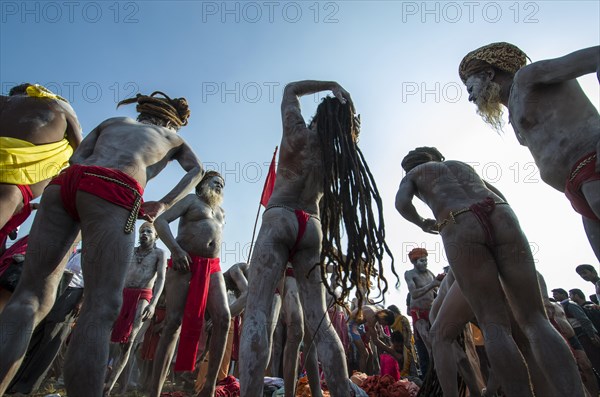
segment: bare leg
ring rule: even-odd
[[[9,184],[0,183],[0,229],[4,226],[15,213],[23,207],[23,197],[21,192],[17,186]]]
[[[582,187],[582,191],[588,203],[594,212],[596,217],[600,219],[600,181],[593,181],[585,183]],[[600,223],[599,221],[583,217],[584,228],[589,241],[594,252],[600,262]]]
[[[286,327],[280,310],[278,314],[273,316],[273,319],[277,319],[275,328],[273,333],[271,353],[267,371],[269,376],[283,378],[283,352],[285,344],[285,329]],[[280,297],[276,295],[276,300],[282,301]]]
[[[304,343],[303,348],[305,360],[304,366],[306,370],[309,385],[312,397],[323,397],[321,387],[317,353],[315,344],[310,345],[313,339],[305,325],[303,344]]]
[[[141,299],[138,303],[135,317],[128,343],[120,344],[120,348],[118,351],[118,355],[113,364],[113,369],[107,382],[105,388],[105,393],[108,397],[116,382],[126,365],[127,365],[134,342],[139,332],[145,324],[149,324],[149,322],[145,323],[141,319],[143,310],[150,304],[145,300]]]
[[[20,282],[17,287],[11,299],[0,316],[0,331],[2,335],[0,350],[0,395],[4,394],[10,382],[16,373],[25,355],[33,330],[46,315],[54,304],[56,291],[61,278],[66,261],[66,256],[79,231],[78,226],[66,213],[62,207],[59,187],[51,186],[46,191],[31,230],[26,257]]]
[[[64,372],[66,389],[70,396],[98,396],[102,395],[105,378],[106,365],[108,357],[110,333],[114,322],[119,312],[122,301],[122,291],[127,269],[132,259],[134,243],[134,234],[124,234],[123,227],[130,212],[119,206],[109,204],[105,201],[90,194],[77,192],[77,205],[82,221],[82,239],[84,243],[82,253],[83,273],[85,285],[84,299],[81,314],[72,335],[66,358]]]
[[[473,312],[462,294],[457,283],[454,283],[448,291],[442,303],[430,332],[432,339],[432,347],[436,370],[444,395],[449,397],[454,396],[458,396],[458,387],[457,378],[458,364],[461,360],[464,369],[465,352],[457,345],[456,339],[460,334],[468,322],[473,316]],[[473,385],[473,382],[466,382],[472,395],[477,395],[481,389],[476,385]],[[466,381],[472,381],[472,376],[467,375],[467,378],[462,374]]]
[[[532,255],[526,238],[522,234],[515,237],[516,243],[498,247],[496,251],[496,256],[500,274],[504,288],[511,304],[516,321],[527,339],[531,348],[532,356],[545,376],[549,386],[561,396],[571,395],[575,396],[584,394],[583,388],[574,358],[564,340],[548,320],[543,303]],[[556,376],[560,371],[563,376]]]
[[[284,349],[283,361],[285,394],[286,397],[293,397],[295,393],[298,369],[298,363],[300,348],[300,344],[304,335],[304,327],[302,306],[300,304],[300,300],[296,280],[291,277],[286,277],[285,282],[285,295],[282,312],[285,317],[285,322],[287,326],[286,341]]]
[[[272,316],[274,295],[277,284],[283,275],[288,256],[287,244],[273,242],[277,230],[283,227],[279,217],[268,218],[268,213],[277,211],[272,209],[263,216],[263,222],[252,258],[249,273],[248,298],[244,318],[244,324],[240,341],[240,377],[241,395],[245,397],[261,397],[263,393],[263,374],[269,359],[272,340],[272,334],[276,321]],[[284,234],[284,230],[280,230],[280,234]]]
[[[311,268],[320,260],[319,250],[306,249],[298,252],[294,259],[294,270],[305,315],[305,320],[310,334],[315,336],[318,355],[325,371],[326,380],[333,397],[346,397],[351,395],[351,390],[343,347],[326,311],[325,292],[318,269],[310,272]],[[314,223],[308,225],[307,235],[311,228],[316,228]],[[320,230],[315,230],[312,235],[320,237]]]
[[[212,332],[209,349],[210,354],[209,356],[208,369],[204,386],[198,395],[200,397],[210,397],[214,394],[218,371],[219,371],[225,350],[231,319],[227,300],[225,283],[222,273],[218,272],[211,275],[207,303],[207,309],[213,324]]]
[[[443,236],[445,246],[459,246],[463,248],[460,254],[450,258],[454,275],[461,290],[476,316],[485,339],[485,344],[493,371],[499,378],[505,393],[509,397],[516,396],[520,397],[533,396],[527,368],[524,360],[511,334],[508,306],[500,284],[497,266],[487,247],[482,244],[468,243],[461,241],[447,241],[447,236]],[[471,218],[471,225],[465,224],[460,232],[464,232],[465,228],[469,227],[475,230],[478,225],[475,220]],[[448,230],[456,234],[456,230]],[[533,288],[529,284],[528,289]]]
[[[150,396],[159,397],[172,360],[179,335],[185,307],[191,274],[173,270],[169,268],[166,273],[165,283],[166,305],[166,314],[160,340],[156,350],[153,367],[151,383]]]

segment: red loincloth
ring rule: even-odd
[[[470,211],[475,215],[483,229],[485,234],[486,245],[491,248],[495,246],[494,228],[489,218],[489,214],[495,209],[496,203],[493,198],[489,197],[480,202],[474,204],[469,207]]]
[[[429,314],[430,310],[424,309],[411,309],[410,312],[413,322],[413,326],[415,325],[417,321],[423,319],[429,322]]]
[[[593,211],[589,205],[581,190],[584,183],[593,181],[600,180],[600,173],[595,171],[596,161],[596,153],[589,153],[577,162],[571,171],[569,180],[566,183],[565,190],[565,194],[571,203],[574,210],[578,213],[587,218],[598,221],[600,220]]]
[[[203,330],[204,317],[209,289],[210,279],[210,275],[221,271],[219,258],[205,258],[192,256],[191,273],[192,273],[182,322],[180,339],[177,354],[176,364],[174,370],[179,372],[184,371],[193,371],[195,367],[197,351],[199,340]],[[168,267],[172,267],[172,260],[169,260]]]
[[[4,252],[0,258],[0,277],[4,272],[10,265],[13,261],[13,255],[19,254],[23,255],[26,253],[28,238],[28,234],[22,238],[18,240]]]
[[[141,349],[141,355],[142,359],[148,361],[152,361],[155,355],[156,349],[160,340],[160,333],[155,331],[156,326],[161,323],[165,319],[166,315],[166,307],[157,307],[155,310],[154,317],[144,336],[144,338]]]
[[[143,201],[142,197],[144,190],[141,185],[133,178],[121,171],[97,166],[85,166],[76,164],[70,166],[53,179],[50,184],[61,186],[61,196],[64,208],[71,217],[76,221],[80,221],[79,215],[76,206],[76,195],[78,190],[92,194],[104,200],[132,211],[140,211],[134,214],[133,223],[137,217],[143,215],[141,208]],[[136,209],[139,205],[140,209]]]
[[[285,275],[286,277],[290,277],[295,278],[294,272],[293,268],[287,267],[286,266]]]
[[[240,341],[241,329],[242,319],[242,315],[234,317],[234,329],[233,342],[231,358],[232,361],[239,361]]]
[[[288,261],[291,262],[297,250],[298,246],[304,235],[306,230],[308,220],[311,215],[303,210],[295,209],[294,212],[297,218],[298,223],[299,227],[297,237],[295,242],[289,253]]]
[[[12,216],[8,221],[0,230],[0,246],[4,246],[8,235],[25,221],[30,215],[32,211],[31,207],[30,202],[33,198],[33,194],[29,186],[25,185],[15,185],[21,192],[23,199],[23,208],[17,213]]]
[[[131,334],[139,300],[151,301],[153,293],[152,289],[123,288],[123,301],[120,313],[113,326],[111,338],[111,342],[116,343],[127,343]]]

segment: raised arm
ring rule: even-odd
[[[518,79],[520,83],[531,84],[553,84],[571,80],[589,73],[600,73],[600,46],[596,46],[580,50],[574,52],[559,58],[539,61],[524,67],[516,74],[515,79]]]
[[[353,107],[350,94],[336,82],[329,81],[304,80],[287,84],[284,90],[281,108],[282,119],[284,130],[299,125],[305,128],[305,122],[301,114],[300,107],[299,97],[329,90],[344,104],[347,100]]]
[[[170,208],[180,200],[198,184],[204,175],[204,170],[198,158],[191,148],[184,142],[171,158],[179,162],[182,168],[187,172],[175,187],[161,199],[155,202],[153,201],[146,202],[141,206],[145,214],[142,218],[148,221],[153,222],[159,214]]]
[[[169,223],[183,216],[188,210],[194,199],[193,195],[189,195],[168,209],[163,213],[153,222],[158,235],[167,247],[171,253],[173,268],[175,270],[189,271],[190,269],[189,264],[191,263],[191,259],[186,251],[183,250],[174,237],[169,226]]]
[[[433,219],[427,219],[420,216],[412,203],[413,198],[417,191],[416,186],[408,174],[402,179],[395,201],[395,205],[398,212],[406,219],[428,233],[434,234],[438,234],[435,229],[436,221]]]

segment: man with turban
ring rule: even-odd
[[[4,393],[24,357],[33,330],[51,309],[68,254],[81,231],[82,245],[83,274],[85,279],[85,294],[80,317],[71,337],[64,369],[65,384],[68,395],[96,397],[102,396],[111,329],[119,313],[128,265],[133,259],[134,233],[135,222],[138,216],[150,221],[184,197],[205,174],[199,160],[191,148],[176,132],[187,123],[190,112],[185,98],[170,98],[159,91],[148,96],[139,94],[135,97],[121,102],[126,104],[136,102],[139,114],[137,121],[127,117],[111,118],[104,121],[88,134],[71,157],[71,165],[52,180],[44,192],[37,215],[32,226],[21,279],[10,301],[0,316],[0,327],[3,333],[0,345],[0,396]],[[142,196],[148,181],[157,176],[174,159],[187,173],[161,200],[144,202]]]
[[[40,196],[52,177],[56,176],[68,163],[69,159],[82,140],[81,128],[75,112],[65,99],[38,85],[26,83],[11,88],[8,96],[0,96],[0,182],[0,248],[4,245],[7,236],[28,218],[32,210],[30,201]]]
[[[409,291],[410,299],[410,313],[412,320],[417,350],[421,372],[424,376],[427,371],[428,357],[431,352],[431,339],[429,335],[431,324],[429,318],[429,313],[438,288],[444,277],[443,273],[436,276],[427,268],[428,262],[428,251],[424,248],[415,248],[408,253],[409,261],[413,264],[413,269],[406,271],[404,275]]]
[[[574,52],[559,58],[540,61],[526,65],[527,55],[511,43],[493,43],[472,51],[463,58],[459,68],[459,74],[469,93],[469,100],[475,103],[483,120],[498,131],[502,128],[503,105],[508,108],[510,122],[520,143],[528,147],[539,169],[542,180],[567,196],[576,212],[582,215],[584,227],[589,241],[596,255],[600,260],[600,121],[598,111],[582,90],[576,78],[591,73],[600,74],[600,46],[592,47]]]
[[[396,208],[403,217],[427,232],[441,234],[447,257],[457,283],[476,317],[485,340],[485,346],[493,372],[507,397],[534,397],[528,368],[511,332],[510,310],[514,313],[515,318],[526,338],[536,362],[542,364],[542,371],[552,392],[542,395],[563,396],[583,396],[584,392],[574,360],[564,340],[549,322],[543,303],[532,254],[527,239],[521,229],[517,218],[499,190],[481,179],[469,165],[458,161],[444,161],[435,148],[421,147],[410,152],[410,168],[402,162],[406,175],[402,180],[396,196]],[[434,352],[436,361],[444,359],[438,350],[440,338],[453,341],[463,329],[459,317],[456,322],[439,328],[435,325]],[[435,219],[426,219],[420,216],[412,202],[416,195],[433,211]],[[436,282],[432,274],[428,276],[422,289],[433,288]],[[446,354],[444,365],[451,364],[455,357]],[[426,271],[421,263],[421,273]],[[413,260],[421,255],[413,254]],[[411,280],[407,277],[410,289]]]

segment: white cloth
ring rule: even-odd
[[[81,252],[79,251],[72,256],[67,263],[65,270],[73,273],[73,277],[70,282],[68,286],[74,288],[84,288],[84,284],[81,265]]]

